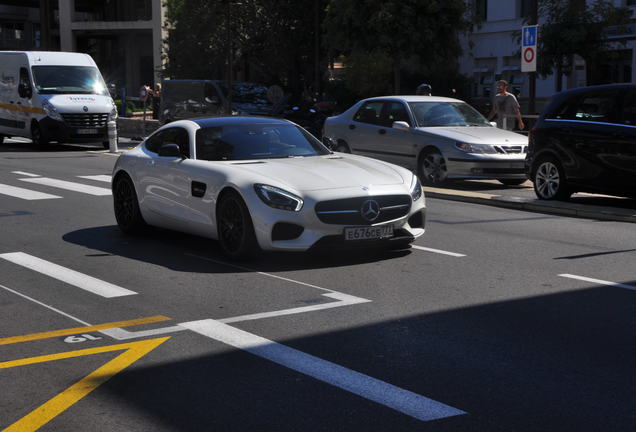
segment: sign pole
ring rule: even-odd
[[[536,71],[534,72],[530,72],[529,77],[529,101],[528,108],[529,114],[534,115],[536,112],[536,107],[535,103],[536,99]],[[531,15],[529,24],[534,25],[538,25],[538,0],[531,0]]]

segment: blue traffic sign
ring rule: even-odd
[[[523,42],[522,44],[524,47],[529,46],[536,46],[537,42],[537,27],[535,26],[528,26],[523,28]]]

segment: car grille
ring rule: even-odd
[[[527,151],[527,146],[493,146],[496,151],[501,154],[517,154],[526,153]]]
[[[68,126],[74,128],[101,128],[106,127],[108,119],[108,113],[88,113],[86,114],[62,114],[63,119]]]
[[[412,201],[411,195],[384,195],[382,196],[368,196],[327,201],[323,201],[316,204],[315,209],[318,218],[323,222],[328,224],[349,225],[372,225],[400,218],[406,216],[409,212]],[[371,221],[363,217],[362,212],[362,205],[369,200],[377,202],[380,210],[377,218]]]

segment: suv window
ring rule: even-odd
[[[627,125],[636,126],[636,89],[632,90],[625,96],[622,109],[622,123]]]
[[[381,121],[380,117],[384,103],[381,101],[369,101],[362,105],[358,112],[354,116],[354,121],[365,123],[377,125],[381,125]]]
[[[402,121],[406,122],[412,127],[409,117],[408,113],[404,104],[400,102],[396,101],[386,102],[384,111],[381,117],[381,123],[387,127],[392,127],[393,121]]]
[[[604,92],[600,93],[593,93],[584,95],[578,99],[575,109],[571,109],[565,113],[565,116],[560,118],[608,123],[616,123],[618,120],[616,110],[616,102],[617,94],[614,92]]]
[[[158,132],[145,141],[145,146],[150,152],[158,153],[158,152],[162,145],[170,143],[176,144],[179,146],[182,156],[189,158],[190,156],[188,134],[186,130],[180,127],[172,127]]]

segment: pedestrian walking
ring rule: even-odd
[[[515,125],[514,119],[516,118],[519,130],[523,130],[525,126],[521,116],[520,107],[516,97],[511,93],[507,92],[509,83],[505,80],[501,80],[496,83],[497,93],[494,98],[492,109],[487,120],[491,120],[496,116],[497,127],[502,129],[513,130]]]
[[[154,89],[151,94],[152,98],[152,106],[153,114],[152,118],[155,119],[159,119],[160,104],[161,98],[161,85],[160,83],[156,83]]]

